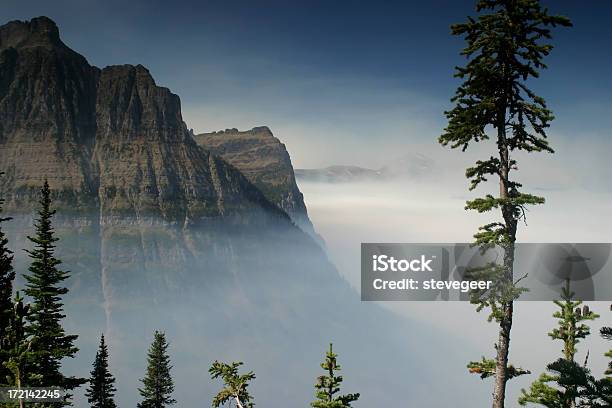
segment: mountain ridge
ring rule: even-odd
[[[68,48],[60,39],[59,30],[53,21],[45,17],[37,17],[28,22],[13,21],[0,28],[0,168],[6,175],[0,179],[0,189],[6,198],[6,211],[29,213],[37,202],[36,193],[44,178],[48,179],[56,205],[64,211],[81,212],[100,211],[101,216],[159,216],[173,222],[186,223],[213,216],[231,216],[241,214],[245,218],[255,207],[278,217],[285,217],[240,172],[196,145],[182,118],[180,99],[167,88],[157,86],[149,71],[143,65],[113,65],[101,69],[90,65],[84,57]]]
[[[397,159],[391,161],[385,165],[377,169],[367,168],[354,165],[333,165],[322,168],[313,168],[295,169],[295,176],[299,181],[338,183],[387,181],[404,178],[417,178],[429,175],[435,168],[435,162],[430,158],[422,154],[417,153],[405,155]]]

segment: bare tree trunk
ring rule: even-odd
[[[495,386],[493,396],[493,408],[504,408],[505,404],[506,389],[506,385],[508,381],[508,360],[510,345],[510,338],[513,321],[513,301],[509,300],[502,304],[502,316],[499,325],[500,325],[498,337],[498,341],[495,346],[496,350]],[[511,284],[513,280],[514,248],[514,241],[504,247],[504,264],[505,274],[504,278]]]
[[[504,317],[500,325],[498,341],[496,345],[497,354],[496,359],[495,380],[495,384],[493,396],[493,408],[504,408],[506,391],[506,385],[508,380],[507,375],[508,358],[510,343],[510,334],[512,325],[513,313],[513,302],[509,302],[503,306],[503,311]]]
[[[234,397],[238,408],[244,408],[241,403],[238,397],[236,397],[238,396]]]
[[[505,408],[506,385],[508,380],[508,360],[510,344],[510,337],[513,320],[513,300],[504,299],[501,306],[502,314],[499,325],[498,341],[495,346],[496,350],[495,384],[493,395],[493,408]],[[506,136],[506,107],[504,103],[498,114],[498,137],[497,141],[500,161],[499,185],[501,199],[508,199],[511,195],[509,178],[510,166],[509,148]],[[517,224],[512,205],[503,205],[501,209],[509,242],[504,247],[504,278],[508,284],[513,284],[514,246]]]

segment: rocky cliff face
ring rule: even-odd
[[[0,173],[0,193],[6,200],[5,210],[16,219],[11,225],[19,249],[29,245],[23,238],[31,232],[31,215],[38,202],[38,191],[44,179],[48,179],[58,213],[55,224],[64,244],[63,257],[74,273],[72,282],[84,299],[99,299],[106,309],[107,316],[121,308],[122,300],[138,294],[156,293],[161,299],[165,293],[184,290],[196,282],[204,283],[211,273],[230,274],[238,270],[269,269],[265,259],[257,254],[269,252],[268,245],[276,246],[274,235],[300,246],[315,245],[292,224],[290,218],[235,167],[197,145],[182,119],[179,96],[157,85],[145,67],[128,65],[97,68],[62,43],[54,22],[42,16],[29,22],[12,22],[0,28]],[[245,238],[256,236],[259,244]]]
[[[46,177],[51,187],[55,208],[59,210],[55,225],[64,245],[61,251],[68,268],[74,271],[72,282],[82,300],[103,306],[107,317],[122,311],[122,301],[136,295],[156,294],[161,300],[167,294],[183,291],[195,282],[205,282],[211,273],[229,274],[234,270],[256,265],[252,254],[268,252],[263,245],[254,245],[245,238],[260,231],[262,242],[273,234],[288,234],[288,241],[308,243],[286,214],[274,204],[237,169],[196,144],[182,119],[179,96],[156,84],[146,67],[126,65],[97,69],[62,42],[55,23],[42,16],[29,22],[12,22],[0,28],[0,173],[0,195],[6,199],[5,210],[14,217],[12,238],[18,248],[28,247],[24,237],[31,233],[32,211],[37,205],[39,189]],[[260,268],[268,268],[262,258]],[[265,245],[275,245],[273,238]]]
[[[282,217],[281,213],[237,170],[199,148],[191,137],[181,117],[180,99],[166,88],[157,86],[149,72],[142,66],[114,66],[101,69],[90,66],[85,59],[62,43],[56,25],[47,18],[41,17],[28,22],[12,22],[0,28],[0,170],[6,173],[0,180],[0,190],[7,199],[7,210],[15,212],[29,212],[36,201],[37,190],[45,176],[49,180],[57,206],[61,209],[85,213],[98,210],[102,217],[139,217],[158,216],[169,222],[188,223],[216,216],[247,216],[256,209]]]
[[[103,69],[99,76],[96,106],[96,131],[93,157],[99,178],[99,198],[102,215],[156,215],[168,220],[186,223],[217,216],[245,215],[260,208],[274,214],[274,209],[261,193],[238,171],[223,161],[198,147],[187,130],[181,116],[180,99],[166,88],[158,87],[148,71],[142,66],[114,66]]]
[[[91,158],[96,128],[95,111],[98,70],[90,66],[84,58],[71,50],[61,42],[57,28],[53,22],[46,18],[37,18],[28,23],[12,22],[0,28],[0,170],[6,173],[0,180],[0,187],[7,200],[7,208],[16,210],[29,207],[32,195],[41,184],[43,177],[48,177],[57,197],[75,209],[94,208],[97,195],[93,164]]]
[[[204,133],[193,136],[197,143],[205,149],[220,157],[238,169],[256,186],[261,190],[268,199],[286,212],[298,226],[308,233],[314,234],[313,227],[309,219],[303,197],[297,185],[291,160],[285,146],[272,133],[268,127],[262,126],[246,131],[231,129],[210,133]]]

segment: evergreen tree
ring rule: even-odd
[[[18,291],[13,301],[13,308],[5,334],[4,338],[2,339],[5,352],[3,356],[3,367],[7,370],[7,374],[3,380],[6,385],[20,388],[24,385],[27,372],[27,365],[32,357],[31,348],[31,344],[26,334],[26,320],[30,311],[30,306],[23,303],[23,298]]]
[[[155,331],[153,342],[149,349],[147,357],[147,368],[145,378],[141,380],[143,384],[143,388],[139,389],[139,393],[143,397],[143,401],[137,405],[140,408],[164,408],[177,402],[170,397],[174,390],[174,384],[170,372],[172,368],[167,351],[169,345],[163,332]]]
[[[548,9],[543,9],[537,0],[479,0],[476,7],[478,19],[470,17],[466,23],[452,25],[452,34],[464,37],[468,45],[461,53],[469,60],[465,67],[458,67],[455,76],[463,80],[452,100],[454,107],[445,113],[448,119],[448,125],[438,141],[443,145],[466,150],[469,145],[494,138],[495,153],[485,160],[478,160],[474,166],[466,170],[466,177],[471,180],[470,191],[492,176],[499,182],[499,196],[489,195],[466,202],[466,209],[481,213],[496,210],[501,212],[501,220],[482,226],[475,236],[475,243],[484,250],[497,245],[504,251],[503,262],[475,272],[474,278],[495,281],[496,285],[490,290],[474,294],[472,301],[478,305],[478,311],[490,307],[489,321],[495,320],[499,326],[498,340],[495,345],[496,355],[494,360],[485,360],[480,370],[484,372],[492,362],[495,367],[494,376],[493,408],[504,408],[507,381],[510,377],[508,358],[513,317],[513,303],[523,290],[516,285],[514,277],[514,246],[519,221],[525,217],[525,206],[544,203],[544,198],[520,192],[521,184],[512,178],[511,174],[517,167],[515,152],[553,152],[547,141],[546,131],[553,116],[544,99],[529,88],[530,78],[537,78],[540,70],[546,67],[542,59],[550,53],[553,46],[546,42],[551,38],[550,27],[572,25],[568,18],[548,15]],[[480,362],[471,362],[472,368]]]
[[[2,228],[2,223],[11,219],[2,216],[4,200],[0,197],[0,360],[5,362],[8,357],[7,352],[7,345],[5,345],[5,340],[10,322],[13,312],[13,304],[12,300],[13,292],[13,282],[15,277],[15,273],[12,266],[13,254],[8,247],[8,240]],[[0,366],[0,384],[4,384],[6,376],[10,374],[5,366]],[[0,177],[4,174],[0,172]]]
[[[531,386],[529,392],[523,389],[519,402],[522,406],[528,403],[538,404],[551,408],[575,408],[579,399],[584,395],[592,382],[592,377],[585,364],[580,366],[575,360],[578,342],[590,335],[590,327],[583,322],[593,320],[599,317],[586,306],[582,306],[582,301],[574,300],[574,294],[570,289],[569,279],[562,291],[561,299],[553,302],[560,308],[553,315],[558,321],[558,326],[548,334],[554,340],[563,341],[562,358],[546,366],[549,373],[544,373]]]
[[[601,379],[593,382],[593,385],[589,387],[586,393],[586,401],[585,407],[594,408],[612,407],[612,361],[610,361],[604,377]],[[612,340],[612,327],[603,327],[600,332],[602,338],[609,341]],[[606,357],[612,358],[612,349],[606,353]]]
[[[229,402],[231,404],[232,401],[236,403],[237,408],[253,408],[254,404],[251,396],[248,391],[249,382],[255,379],[255,374],[251,371],[245,374],[239,375],[238,368],[244,363],[240,362],[235,362],[228,364],[215,361],[209,370],[212,379],[221,378],[224,384],[224,388],[215,396],[212,402],[213,407],[217,408]]]
[[[69,273],[58,268],[61,263],[55,256],[55,244],[58,240],[52,225],[52,218],[56,212],[51,209],[51,202],[49,185],[46,180],[41,190],[40,207],[35,224],[36,233],[34,237],[27,236],[34,245],[33,249],[27,252],[31,260],[29,274],[25,274],[26,286],[25,293],[33,300],[27,319],[26,334],[31,336],[31,351],[34,358],[25,381],[31,386],[58,386],[67,390],[72,390],[84,383],[85,379],[62,375],[61,370],[62,360],[69,357],[73,358],[78,350],[74,343],[78,336],[66,334],[61,322],[64,317],[62,298],[69,290],[62,285],[64,281],[69,278]]]
[[[114,385],[115,379],[109,371],[108,362],[108,349],[105,343],[104,335],[102,335],[91,373],[89,384],[86,394],[89,403],[92,408],[117,408],[114,400],[114,396],[116,389]]]
[[[341,395],[337,395],[340,391],[340,387],[344,377],[336,375],[336,372],[341,370],[341,366],[337,362],[337,355],[333,351],[332,344],[330,344],[329,350],[326,354],[325,361],[321,364],[321,368],[326,371],[326,375],[319,376],[315,386],[317,399],[310,405],[315,408],[340,408],[351,407],[351,403],[358,400],[360,396],[360,393]]]
[[[603,378],[596,383],[596,398],[590,401],[591,403],[591,408],[608,407],[612,407],[612,361],[608,361],[608,367]],[[605,340],[612,341],[612,327],[603,327],[600,332],[600,334]],[[610,350],[604,355],[612,360],[612,350]],[[610,308],[612,312],[612,306]]]

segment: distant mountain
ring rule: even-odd
[[[348,165],[336,165],[318,169],[295,169],[295,177],[300,181],[335,183],[343,183],[375,181],[386,181],[403,178],[417,178],[429,175],[435,169],[435,164],[433,160],[421,154],[416,154],[412,155],[408,155],[393,161],[378,170]]]
[[[296,169],[295,172],[296,178],[301,181],[336,183],[341,183],[361,181],[372,181],[381,179],[384,176],[377,170],[369,169],[356,166],[344,165],[336,165],[318,169]]]

